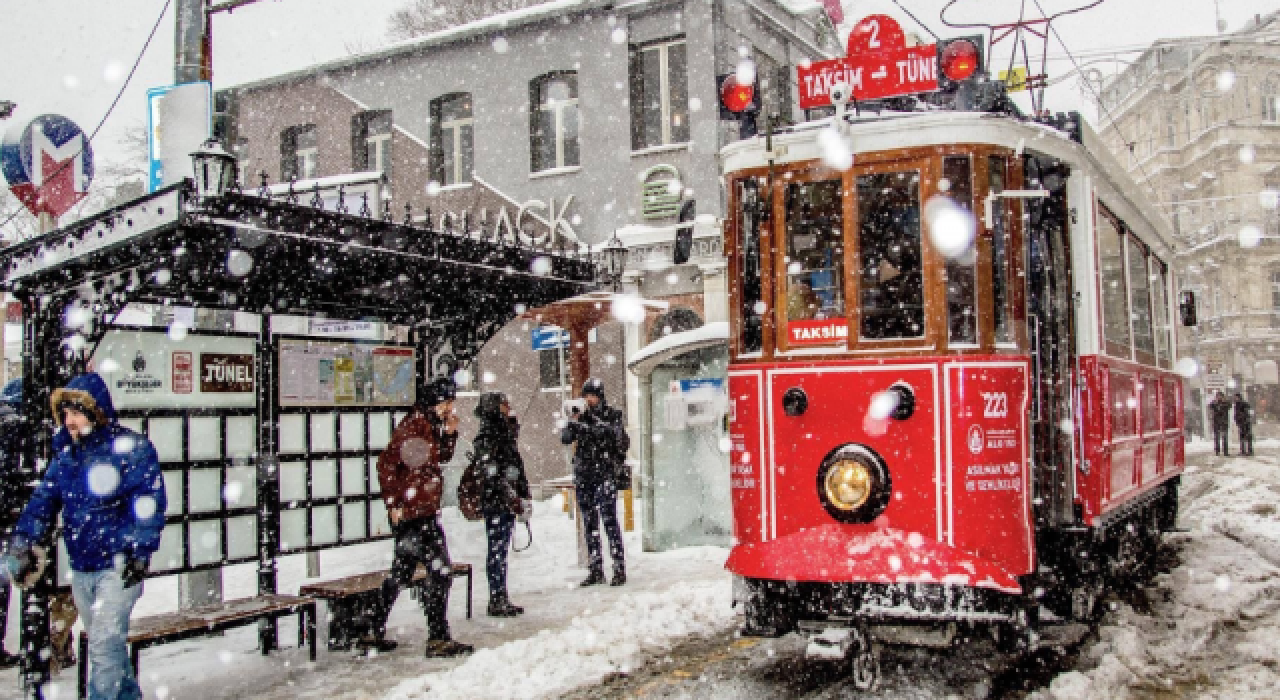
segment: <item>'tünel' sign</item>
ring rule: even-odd
[[[850,35],[847,58],[817,62],[796,68],[800,108],[807,109],[831,105],[829,92],[833,85],[843,82],[852,87],[854,99],[873,99],[939,90],[937,67],[937,48],[935,44],[907,47],[900,25],[892,18],[885,15],[869,15],[859,22]]]

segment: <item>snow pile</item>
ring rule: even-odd
[[[1155,587],[1146,591],[1145,611],[1120,603],[1099,632],[1099,641],[1084,651],[1080,669],[1057,676],[1048,689],[1032,696],[1044,700],[1078,700],[1159,695],[1234,698],[1272,698],[1280,684],[1280,510],[1275,506],[1280,489],[1280,460],[1267,456],[1226,460],[1209,467],[1189,470],[1182,487],[1182,525],[1192,530],[1174,542],[1180,545],[1181,565],[1157,578]]]
[[[660,593],[642,593],[624,596],[602,612],[575,617],[566,628],[542,631],[535,635],[489,649],[481,649],[458,667],[401,683],[386,696],[390,700],[406,700],[429,697],[504,698],[552,697],[602,680],[613,673],[626,673],[644,663],[652,654],[667,650],[676,642],[695,635],[706,636],[721,632],[734,623],[729,581],[680,583]]]

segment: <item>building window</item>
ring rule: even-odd
[[[434,180],[446,186],[471,182],[474,165],[474,124],[471,93],[454,93],[431,101],[432,176]]]
[[[1280,328],[1280,270],[1271,271],[1270,283],[1272,306],[1271,326],[1274,328]]]
[[[317,131],[314,124],[310,124],[287,128],[282,134],[281,147],[282,156],[281,169],[282,179],[287,180],[294,178],[301,180],[315,178],[317,174],[317,162],[318,148]]]
[[[690,137],[688,104],[687,49],[684,39],[675,39],[639,47],[633,46],[630,53],[630,102],[632,122],[632,150],[638,150],[650,147],[687,142]]]
[[[568,389],[569,372],[565,362],[567,358],[565,356],[566,350],[558,348],[539,350],[540,388],[548,390],[564,390]]]
[[[575,72],[554,72],[537,78],[530,83],[531,117],[531,167],[534,172],[580,165],[579,143],[579,118],[577,77]]]
[[[1167,148],[1175,148],[1177,144],[1175,115],[1172,110],[1165,113],[1164,138],[1164,146]]]
[[[390,177],[393,115],[388,109],[383,111],[367,112],[357,115],[353,121],[353,168],[358,171],[378,171]]]
[[[1269,76],[1263,84],[1261,98],[1262,116],[1263,122],[1275,123],[1280,121],[1280,80],[1275,76]]]

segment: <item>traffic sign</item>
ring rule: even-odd
[[[47,114],[36,117],[24,124],[11,127],[0,144],[0,167],[14,195],[35,215],[46,214],[57,219],[85,197],[94,173],[93,153],[88,139],[82,130],[68,118],[58,115]]]
[[[891,17],[884,15],[869,15],[860,21],[849,36],[848,54],[845,58],[816,62],[796,68],[800,108],[807,109],[831,105],[830,89],[841,81],[851,86],[854,99],[874,99],[939,90],[937,66],[937,46],[932,44],[907,47],[902,27]]]
[[[550,349],[567,348],[570,343],[570,332],[555,326],[542,326],[532,329],[531,333],[532,349],[536,351]]]

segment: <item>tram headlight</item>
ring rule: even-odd
[[[828,500],[834,507],[850,512],[863,505],[871,495],[872,485],[872,475],[865,465],[853,460],[842,460],[830,466],[824,481],[825,492]]]
[[[818,471],[817,485],[820,499],[827,512],[838,521],[849,523],[862,523],[871,522],[883,512],[888,504],[891,491],[891,482],[887,466],[877,453],[864,446],[851,444],[839,447],[827,455]]]

